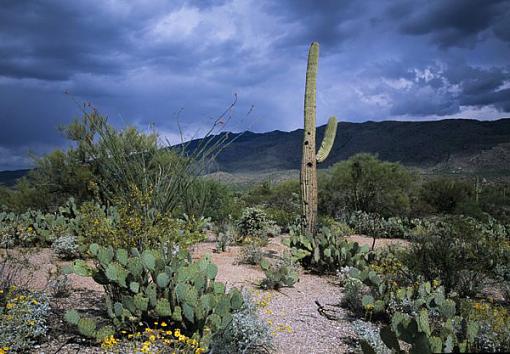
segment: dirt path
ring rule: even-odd
[[[228,252],[214,253],[214,242],[207,242],[196,246],[194,254],[198,256],[208,253],[212,254],[213,262],[219,266],[218,280],[226,282],[231,286],[244,287],[250,290],[260,307],[260,315],[267,321],[271,328],[277,353],[311,354],[320,353],[345,353],[349,350],[346,339],[355,336],[347,313],[338,306],[342,296],[342,290],[335,282],[335,277],[321,277],[301,272],[299,282],[290,288],[283,288],[278,291],[259,290],[257,285],[264,277],[264,273],[256,266],[236,264],[236,258],[241,247],[229,247]],[[267,256],[274,256],[283,252],[287,248],[281,244],[281,237],[272,239],[269,245],[265,248]],[[316,302],[327,306],[330,312],[338,321],[330,320],[320,314]]]

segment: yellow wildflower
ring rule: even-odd
[[[161,324],[161,327],[166,327],[167,325],[167,323],[163,321]]]
[[[9,310],[15,307],[15,304],[13,303],[8,303],[6,306],[7,309]]]
[[[368,304],[364,306],[366,311],[372,311],[374,308],[374,304]]]

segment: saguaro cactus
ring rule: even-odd
[[[317,42],[313,42],[309,50],[306,77],[304,105],[304,128],[303,151],[300,176],[302,211],[302,231],[314,235],[316,231],[317,207],[318,200],[317,183],[317,163],[323,162],[327,157],[333,145],[336,134],[337,122],[335,117],[329,118],[324,138],[318,153],[316,153],[316,81],[318,65],[319,45]]]

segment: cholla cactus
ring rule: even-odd
[[[316,153],[316,80],[318,64],[319,48],[319,43],[313,42],[310,47],[308,57],[308,63],[306,75],[306,81],[304,105],[304,129],[303,150],[300,179],[301,187],[302,215],[302,232],[315,235],[316,229],[318,195],[317,188],[317,163],[323,162],[329,154],[333,145],[336,134],[337,122],[335,116],[329,119],[324,138],[318,153]]]

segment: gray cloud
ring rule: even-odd
[[[181,110],[180,121],[188,136],[199,134],[232,102],[234,93],[238,94],[235,117],[227,128],[236,131],[247,129],[258,131],[296,129],[302,125],[302,100],[307,47],[313,39],[322,43],[318,83],[318,122],[324,123],[329,115],[335,114],[342,120],[357,121],[391,119],[430,119],[462,116],[476,109],[480,117],[491,119],[505,116],[510,111],[509,86],[510,29],[507,21],[510,2],[479,0],[390,1],[370,0],[285,1],[249,0],[190,1],[127,1],[4,0],[0,9],[0,169],[27,164],[26,151],[45,152],[66,143],[55,129],[81,113],[75,102],[90,101],[116,125],[131,124],[144,128],[153,122],[166,136],[177,137],[175,113]],[[66,89],[73,95],[65,96]]]
[[[483,40],[479,37],[485,31],[491,29],[500,39],[507,40],[506,29],[501,27],[510,13],[510,3],[504,0],[450,0],[446,1],[438,0],[432,0],[425,7],[423,2],[416,2],[414,8],[410,8],[409,3],[403,4],[400,13],[398,7],[393,9],[399,15],[406,14],[405,19],[400,25],[400,29],[403,33],[413,35],[430,35],[432,42],[443,48],[455,46],[472,46],[476,41]]]

